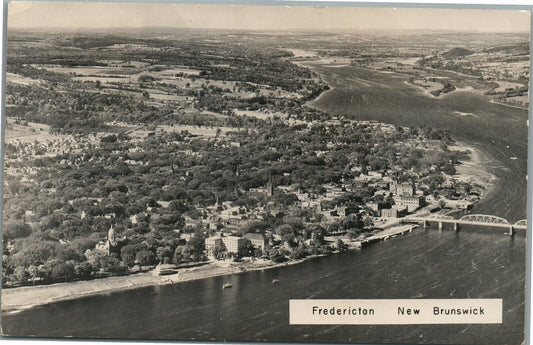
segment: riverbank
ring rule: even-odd
[[[90,296],[109,294],[115,292],[153,286],[166,285],[214,277],[295,265],[316,258],[326,256],[326,254],[320,255],[311,255],[301,259],[288,261],[281,263],[275,263],[269,260],[256,259],[252,261],[247,259],[241,262],[223,261],[212,262],[203,266],[180,269],[178,273],[169,275],[159,276],[152,271],[123,276],[108,277],[94,280],[82,281],[2,289],[2,312],[11,314],[24,310],[56,302],[82,298]],[[406,225],[400,225],[400,219],[387,225],[386,228],[378,233],[364,239],[354,240],[343,239],[348,249],[358,249],[367,244],[383,239],[410,232],[418,226],[412,224]]]
[[[260,260],[236,262],[231,261],[213,262],[203,266],[181,269],[176,274],[160,276],[151,271],[124,276],[117,276],[91,280],[33,286],[2,289],[2,312],[15,313],[23,310],[56,302],[75,299],[102,294],[109,294],[115,292],[145,287],[172,284],[213,277],[274,268],[298,264],[307,260],[324,255],[313,255],[302,259],[279,263],[275,263],[269,260]]]
[[[487,167],[493,166],[497,166],[497,161],[488,155],[487,153],[476,147],[457,140],[455,140],[454,144],[447,147],[450,151],[468,152],[469,159],[463,161],[455,166],[456,172],[454,178],[458,181],[466,182],[477,187],[479,194],[479,198],[481,199],[494,192],[494,188],[498,181],[497,176],[492,173]]]

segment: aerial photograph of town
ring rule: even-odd
[[[526,216],[530,41],[530,12],[510,10],[253,6],[171,4],[11,2],[8,11],[4,129],[2,248],[2,335],[9,336],[230,341],[467,344],[524,344],[526,253]],[[502,321],[497,324],[367,325],[289,325],[289,299],[422,299],[494,298],[503,300]]]

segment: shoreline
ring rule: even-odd
[[[295,265],[315,258],[328,256],[328,253],[318,255],[311,255],[301,259],[279,263],[274,263],[270,261],[263,261],[264,265],[246,266],[247,262],[242,263],[226,262],[212,262],[206,265],[192,268],[180,269],[179,273],[161,276],[154,274],[155,268],[147,272],[134,274],[62,283],[1,289],[2,300],[1,311],[6,314],[14,314],[29,309],[53,303],[87,297],[107,294],[141,288],[169,285],[209,278],[275,268]],[[338,251],[331,254],[340,253]]]
[[[454,144],[448,147],[449,150],[462,151],[468,151],[469,161],[461,161],[460,164],[456,165],[456,173],[454,176],[458,180],[468,182],[472,184],[476,184],[481,187],[480,199],[475,202],[477,203],[486,198],[492,193],[494,192],[495,188],[499,181],[499,178],[490,171],[487,167],[496,163],[496,160],[490,156],[478,146],[473,144],[469,144],[454,138]]]
[[[343,253],[339,251],[335,251],[330,254],[311,255],[301,259],[277,263],[258,260],[251,262],[247,261],[238,263],[231,262],[212,262],[206,265],[192,268],[181,269],[175,274],[160,276],[154,274],[155,268],[147,272],[89,280],[44,285],[19,287],[6,289],[2,287],[2,314],[14,314],[25,310],[42,306],[57,302],[65,301],[94,296],[111,294],[115,292],[126,291],[141,288],[169,285],[209,278],[296,265],[316,258]],[[347,246],[347,250],[356,250],[373,243],[410,232],[420,226],[412,224],[400,224],[400,218],[378,233],[361,240],[343,240]],[[258,261],[262,264],[257,265]]]

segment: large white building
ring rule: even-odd
[[[409,212],[410,212],[414,211],[423,206],[424,206],[425,202],[425,197],[423,196],[414,195],[412,196],[398,196],[394,197],[394,201],[397,206],[406,206],[408,211]]]
[[[217,245],[222,244],[228,254],[236,254],[240,253],[243,247],[244,241],[242,238],[235,236],[224,236],[220,234],[215,236],[209,237],[205,239],[206,254],[209,256],[214,256],[214,251]]]

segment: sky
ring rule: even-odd
[[[279,6],[225,5],[131,3],[14,1],[9,3],[8,14],[8,28],[52,27],[57,28],[131,28],[164,26],[186,28],[233,29],[268,30],[320,30],[337,29],[360,30],[364,29],[393,30],[451,30],[493,32],[530,32],[530,11],[483,9],[435,9],[344,7]]]

